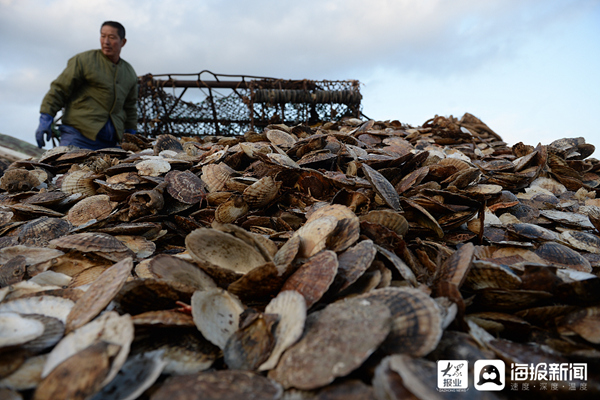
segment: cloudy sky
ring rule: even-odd
[[[223,74],[259,75],[287,79],[341,80],[356,79],[361,82],[363,114],[375,120],[395,119],[417,127],[436,115],[461,117],[467,111],[483,120],[509,143],[546,144],[558,138],[583,136],[588,142],[600,147],[600,0],[228,0],[0,0],[0,132],[34,143],[40,103],[50,84],[66,65],[67,59],[79,52],[99,47],[99,27],[104,20],[118,20],[126,26],[128,41],[120,55],[132,64],[138,74],[195,73],[205,70]]]

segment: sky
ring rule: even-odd
[[[417,127],[436,115],[460,117],[467,112],[477,116],[511,145],[520,142],[531,145],[548,144],[559,138],[584,137],[587,143],[600,147],[600,0],[228,0],[0,0],[0,132],[34,144],[40,104],[51,83],[65,67],[68,59],[79,52],[99,47],[99,29],[104,20],[117,20],[127,28],[127,41],[120,56],[133,65],[137,74],[192,73],[208,70],[220,74],[253,75],[290,79],[335,80],[360,80],[363,114],[374,120],[396,120]]]

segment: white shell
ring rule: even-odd
[[[295,291],[281,291],[265,308],[265,313],[279,315],[280,317],[275,333],[276,343],[268,359],[259,367],[259,371],[269,370],[276,366],[282,353],[299,339],[302,335],[305,323],[307,311],[306,302],[303,295]]]
[[[209,263],[216,266],[243,274],[265,263],[265,258],[255,249],[243,241],[229,234],[212,229],[204,228],[199,228],[188,234],[185,240],[187,249],[190,254],[197,262],[204,263]]]
[[[138,170],[138,174],[142,176],[159,176],[171,170],[171,167],[168,161],[167,161],[161,157],[151,157],[148,159],[140,162],[136,164],[136,169]]]
[[[238,329],[239,323],[239,315],[244,311],[244,307],[240,300],[232,294],[220,288],[211,288],[204,291],[196,291],[193,295],[191,301],[193,319],[198,329],[205,338],[220,348],[224,349],[228,339]]]
[[[59,319],[64,323],[74,304],[74,302],[68,299],[60,297],[43,295],[44,296],[37,296],[17,299],[0,303],[0,312],[14,312],[22,314],[40,314]]]
[[[44,324],[34,319],[25,318],[19,314],[11,312],[4,312],[0,314],[0,348],[18,345],[28,342],[42,335],[44,331]]]
[[[64,337],[54,348],[50,353],[41,375],[43,379],[57,366],[68,358],[98,341],[102,340],[109,343],[120,345],[121,347],[112,364],[111,369],[107,376],[103,382],[102,386],[111,381],[118,372],[128,356],[130,347],[134,337],[134,327],[130,315],[119,316],[116,312],[110,311],[103,314],[93,321],[77,329]]]
[[[41,380],[41,372],[49,354],[43,354],[41,355],[27,358],[23,364],[14,372],[0,381],[0,388],[7,388],[19,391],[32,389],[36,388]]]

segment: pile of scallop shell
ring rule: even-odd
[[[121,148],[94,151],[63,147],[52,148],[38,159],[13,162],[0,179],[0,397],[8,399],[364,399],[437,398],[436,360],[468,360],[470,369],[478,359],[501,359],[508,363],[588,363],[587,394],[600,393],[600,198],[600,162],[589,157],[595,149],[582,138],[562,139],[549,144],[507,146],[486,124],[468,113],[460,119],[438,116],[415,128],[396,121],[377,122],[346,119],[316,127],[271,125],[263,133],[249,132],[242,137],[178,138],[164,134],[153,140],[127,134]],[[469,391],[465,397],[504,398],[511,393]]]

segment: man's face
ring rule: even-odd
[[[120,39],[117,28],[110,26],[106,25],[101,28],[101,38],[100,36],[101,49],[104,55],[108,57],[111,61],[115,63],[119,61],[121,49],[126,43],[126,39]]]

